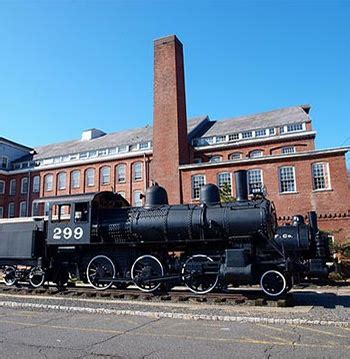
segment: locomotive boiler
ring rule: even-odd
[[[95,288],[101,290],[114,286],[122,288],[134,283],[141,291],[151,292],[183,283],[194,293],[205,294],[217,288],[222,288],[230,285],[259,284],[268,296],[279,296],[291,288],[294,282],[305,276],[327,275],[327,247],[317,228],[316,217],[312,214],[310,224],[306,225],[298,215],[292,225],[276,229],[276,215],[273,203],[260,194],[248,198],[247,171],[237,171],[235,175],[236,191],[236,201],[228,203],[221,203],[218,188],[211,184],[201,187],[200,204],[169,205],[166,192],[162,187],[152,186],[146,190],[144,207],[131,207],[123,197],[112,192],[106,192],[54,200],[50,204],[49,217],[37,220],[26,240],[35,240],[36,245],[26,245],[32,249],[21,259],[16,257],[16,248],[11,249],[11,258],[0,252],[0,265],[5,266],[5,280],[9,285],[27,276],[32,286],[40,286],[44,281],[51,280],[62,286],[67,280],[69,275],[89,283]],[[11,248],[11,241],[0,233],[0,240]],[[19,268],[17,264],[27,264],[26,273]]]

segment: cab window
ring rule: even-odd
[[[89,204],[88,202],[85,202],[81,203],[77,203],[75,204],[75,208],[74,217],[75,223],[87,222],[89,218]]]
[[[70,221],[71,209],[71,205],[69,204],[54,204],[53,206],[52,204],[51,217],[51,221],[54,222],[68,222]]]

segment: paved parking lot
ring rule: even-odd
[[[283,325],[241,323],[148,318],[139,316],[83,314],[79,313],[65,313],[53,311],[30,311],[8,308],[0,308],[0,331],[1,357],[12,358],[97,358],[105,357],[124,358],[242,358],[286,358],[290,357],[305,358],[348,358],[350,350],[350,328],[319,326]]]

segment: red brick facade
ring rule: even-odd
[[[338,241],[350,240],[350,193],[345,160],[346,148],[321,150],[315,150],[315,133],[312,128],[311,120],[308,116],[309,107],[300,106],[297,110],[305,117],[302,131],[284,134],[279,125],[274,125],[274,136],[256,137],[246,140],[219,142],[202,146],[195,145],[187,127],[182,45],[174,35],[155,41],[154,80],[154,109],[153,148],[143,151],[130,152],[126,155],[121,154],[109,157],[54,164],[7,171],[0,170],[0,181],[4,181],[4,193],[0,193],[0,207],[3,217],[8,217],[9,204],[14,203],[14,216],[20,216],[20,202],[28,203],[28,215],[32,215],[32,204],[34,200],[44,202],[45,198],[109,190],[122,193],[131,204],[137,204],[139,193],[144,192],[146,187],[155,181],[167,189],[170,203],[196,203],[199,199],[194,195],[193,176],[202,175],[203,183],[218,183],[218,174],[226,173],[231,182],[232,193],[234,197],[234,185],[233,172],[240,169],[259,170],[262,184],[266,187],[269,198],[274,201],[280,223],[288,222],[294,214],[306,215],[309,210],[317,210],[320,228],[331,232]],[[292,176],[292,191],[282,191],[281,168],[287,168]],[[314,164],[320,164],[325,171],[322,188],[315,189]],[[21,193],[21,181],[24,176],[29,178],[28,193]],[[34,176],[40,176],[39,192],[33,192]],[[46,176],[52,176],[52,189],[48,191],[44,184]],[[201,121],[196,126],[197,137],[206,136],[206,129],[200,129]],[[9,194],[10,180],[16,180],[16,194]],[[94,176],[89,176],[92,185],[87,184],[87,173],[91,168],[94,172]],[[291,146],[295,149],[289,154],[283,153],[282,149]],[[117,170],[120,165],[125,165],[125,171],[117,176]],[[252,151],[261,150],[260,157],[252,157]],[[268,128],[272,126],[268,116],[264,127]],[[231,159],[233,153],[239,153],[241,158]],[[218,163],[211,163],[212,156],[217,156]],[[234,127],[239,120],[232,119],[231,123]],[[213,123],[209,122],[207,128],[212,128]]]

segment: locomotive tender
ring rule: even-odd
[[[326,239],[319,234],[315,212],[309,213],[309,225],[305,224],[302,216],[294,216],[291,225],[276,228],[276,216],[273,204],[260,193],[249,199],[246,171],[235,171],[236,187],[236,202],[220,203],[218,187],[211,184],[201,187],[201,204],[168,205],[167,194],[163,187],[153,186],[147,189],[144,207],[131,207],[123,197],[112,192],[102,192],[95,194],[56,199],[51,202],[48,217],[5,220],[0,220],[0,265],[3,269],[5,283],[11,286],[22,280],[29,281],[32,286],[39,287],[46,281],[52,281],[61,286],[66,284],[70,275],[91,284],[95,289],[102,290],[114,286],[124,288],[132,283],[146,293],[184,283],[193,293],[205,294],[217,288],[224,288],[229,285],[260,284],[267,296],[276,297],[286,293],[300,278],[327,275],[326,261],[329,254]]]

